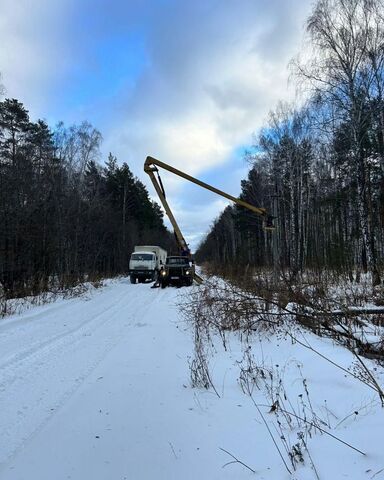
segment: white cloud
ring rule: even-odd
[[[205,205],[194,206],[187,202],[185,202],[175,199],[172,203],[172,210],[184,236],[189,244],[190,248],[193,250],[197,247],[201,239],[207,232],[218,212],[222,211],[230,202],[222,198],[213,199],[213,200]],[[167,220],[167,224],[171,229],[171,224]]]
[[[43,116],[49,108],[49,103],[54,95],[63,95],[62,91],[54,91],[64,74],[71,66],[72,59],[70,49],[71,42],[68,42],[67,35],[68,27],[74,6],[74,0],[53,2],[49,0],[40,0],[32,2],[28,0],[0,0],[0,70],[5,88],[5,96],[17,98],[22,101],[34,116]]]
[[[155,1],[149,2],[114,0],[112,9],[108,2],[86,2],[75,5],[74,0],[51,1],[47,0],[0,0],[0,70],[3,74],[3,82],[11,95],[19,98],[37,115],[45,117],[50,102],[58,95],[65,97],[66,91],[59,90],[68,70],[79,68],[88,61],[92,46],[113,33],[136,28],[143,33],[146,53],[145,67],[126,91],[121,91],[108,103],[101,103],[98,97],[90,98],[88,107],[83,105],[79,111],[92,113],[99,106],[99,116],[107,119],[102,127],[105,140],[104,152],[112,151],[121,161],[127,161],[136,175],[149,184],[142,168],[146,156],[150,155],[198,177],[215,167],[218,173],[217,187],[229,181],[220,177],[221,166],[233,160],[233,152],[240,145],[250,143],[252,133],[262,125],[269,111],[280,100],[290,100],[294,92],[287,87],[287,63],[300,47],[302,26],[310,7],[310,0],[236,0]],[[221,199],[201,205],[198,195],[183,194],[187,190],[178,179],[164,174],[168,194],[191,238],[205,230],[222,207]],[[84,31],[78,31],[84,20]],[[122,44],[119,48],[130,48]]]
[[[148,154],[196,176],[202,176],[206,170],[216,167],[218,172],[216,186],[221,187],[220,167],[227,162],[236,147],[250,143],[252,133],[263,125],[269,111],[280,100],[291,100],[295,92],[288,87],[288,63],[299,47],[302,34],[302,26],[310,4],[299,0],[289,2],[235,1],[219,2],[179,2],[175,10],[156,17],[148,42],[149,66],[138,81],[134,90],[126,100],[126,119],[118,122],[106,139],[120,158],[123,154],[134,165],[142,179],[141,164]],[[163,174],[170,202],[175,208],[187,238],[196,243],[196,233],[206,231],[212,220],[222,208],[221,200],[201,206],[197,195],[183,196],[183,181]]]
[[[251,133],[261,126],[268,112],[278,100],[292,98],[293,94],[287,87],[287,62],[296,52],[301,35],[301,26],[304,16],[299,13],[306,10],[302,1],[286,2],[272,2],[272,6],[262,2],[179,2],[173,11],[164,10],[162,15],[155,9],[153,23],[149,21],[148,53],[149,65],[137,82],[136,87],[125,100],[124,118],[119,117],[107,137],[108,146],[113,146],[119,157],[126,158],[128,152],[130,161],[139,165],[148,153],[178,167],[182,166],[193,174],[225,161],[236,145],[250,142]]]

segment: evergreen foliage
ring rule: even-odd
[[[111,153],[104,167],[98,163],[101,134],[88,123],[66,127],[61,122],[53,133],[44,121],[31,122],[27,111],[21,103],[14,99],[5,99],[0,105],[0,282],[8,296],[23,295],[49,289],[53,283],[66,287],[88,279],[110,276],[127,272],[130,254],[135,244],[155,244],[171,250],[174,246],[173,237],[164,225],[162,211],[156,203],[151,201],[144,185],[134,176],[126,163],[119,166],[115,157]]]

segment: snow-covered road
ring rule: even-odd
[[[177,417],[190,407],[183,383],[188,382],[188,368],[184,346],[180,352],[178,345],[185,342],[185,336],[172,321],[175,317],[174,299],[181,289],[152,290],[148,285],[130,285],[126,279],[113,283],[92,295],[90,299],[73,299],[35,308],[22,315],[2,320],[0,324],[0,479],[61,479],[151,478],[150,473],[156,471],[161,477],[161,465],[168,465],[164,458],[177,456],[177,446],[172,443],[172,431],[185,428],[183,419]],[[163,478],[170,478],[165,470]]]
[[[241,393],[237,383],[238,369],[236,362],[243,354],[240,347],[215,358],[212,365],[221,399],[210,392],[190,389],[188,363],[193,350],[191,334],[181,321],[177,309],[178,297],[189,289],[151,289],[149,285],[132,285],[124,278],[92,292],[87,298],[75,298],[33,308],[21,315],[0,320],[0,480],[100,480],[245,479],[255,477],[246,467],[236,464],[221,468],[232,459],[219,448],[227,449],[256,470],[257,478],[278,480],[290,478],[313,479],[316,475],[312,468],[302,467],[293,478],[286,471],[251,401]],[[263,361],[283,365],[289,394],[295,395],[302,390],[302,372],[298,373],[297,364],[304,365],[315,407],[324,410],[325,399],[335,424],[342,423],[337,433],[368,452],[367,458],[319,434],[311,442],[312,454],[322,479],[352,478],[384,478],[384,473],[377,473],[384,464],[382,449],[383,414],[372,393],[366,387],[289,341],[266,339],[261,347]],[[311,338],[318,348],[324,348],[340,362],[348,365],[350,354],[319,339]],[[343,420],[354,408],[359,409],[359,423],[354,418]]]

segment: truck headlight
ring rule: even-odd
[[[160,275],[164,277],[166,275],[166,271],[165,270],[161,270]]]
[[[187,269],[185,272],[186,275],[190,275],[191,271]]]

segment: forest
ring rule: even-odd
[[[242,181],[240,198],[256,206],[265,208],[274,218],[275,232],[263,230],[260,218],[238,206],[228,206],[214,222],[210,231],[198,247],[195,258],[199,264],[209,264],[215,269],[262,268],[287,271],[293,278],[306,270],[341,272],[357,282],[362,272],[369,272],[373,285],[379,285],[383,280],[384,235],[384,0],[322,0],[317,2],[306,24],[304,47],[290,63],[290,79],[300,93],[294,103],[280,103],[270,114],[265,124],[245,153],[245,159],[250,165],[248,177]],[[103,135],[88,122],[70,126],[59,123],[53,130],[43,121],[32,122],[25,106],[16,99],[6,99],[0,103],[0,282],[8,298],[47,291],[53,283],[64,287],[74,285],[87,279],[126,273],[130,254],[135,243],[158,244],[170,250],[175,248],[173,235],[164,227],[162,208],[151,200],[143,183],[134,176],[126,163],[121,164],[111,153],[103,165],[100,150]]]
[[[275,229],[274,233],[263,230],[260,219],[241,208],[228,206],[215,221],[209,233],[199,246],[195,257],[200,263],[209,262],[214,266],[275,268],[281,271],[289,271],[293,278],[307,269],[320,272],[326,270],[346,274],[350,280],[358,280],[362,272],[369,272],[374,286],[382,281],[384,245],[384,7],[382,0],[323,0],[317,2],[306,24],[304,48],[290,63],[291,78],[300,93],[293,104],[281,103],[270,115],[264,126],[247,150],[245,156],[250,165],[248,176],[241,184],[241,198],[257,206],[266,208],[274,218]]]
[[[54,287],[67,288],[82,282],[127,273],[130,254],[135,244],[158,244],[170,250],[174,245],[173,235],[164,226],[162,212],[158,204],[151,200],[143,183],[135,178],[126,162],[119,166],[117,159],[111,154],[103,167],[100,162],[101,133],[87,122],[67,127],[62,122],[52,131],[44,121],[32,122],[24,105],[15,99],[6,99],[0,103],[0,280],[6,297],[34,295]]]

